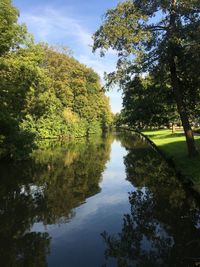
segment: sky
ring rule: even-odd
[[[100,76],[103,84],[103,76],[104,72],[112,72],[115,68],[116,60],[116,56],[114,52],[110,50],[105,57],[101,58],[97,51],[94,55],[92,52],[92,34],[96,31],[103,21],[103,16],[107,9],[115,7],[120,0],[37,0],[33,1],[21,0],[13,0],[13,4],[20,10],[20,22],[24,22],[27,26],[29,31],[33,34],[36,42],[47,42],[50,44],[55,44],[64,45],[70,48],[73,52],[73,56],[82,63],[94,69]],[[122,102],[121,97],[121,93],[116,88],[111,90],[107,94],[110,98],[110,102],[112,110],[115,113],[120,111]]]

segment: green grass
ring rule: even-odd
[[[180,132],[175,132],[177,133],[172,134],[171,130],[157,130],[155,131],[143,131],[143,133],[147,136],[163,151],[166,156],[172,158],[175,164],[177,170],[181,172],[185,177],[193,181],[196,189],[200,190],[200,155],[194,158],[189,158],[187,154],[187,148],[184,134]],[[196,143],[198,148],[200,154],[200,136],[195,136]]]

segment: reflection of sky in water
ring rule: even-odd
[[[105,262],[107,267],[117,266],[116,259],[110,258],[114,255],[124,255],[131,266],[147,266],[145,263],[148,257],[148,266],[176,266],[187,267],[198,263],[200,247],[200,232],[199,228],[200,215],[199,208],[192,195],[185,191],[173,173],[156,153],[134,136],[122,136],[116,137],[122,143],[114,140],[109,161],[110,145],[114,136],[86,143],[68,144],[67,166],[65,166],[65,148],[58,146],[52,149],[36,154],[37,164],[33,161],[23,169],[22,177],[19,184],[15,184],[16,179],[22,172],[21,166],[12,174],[2,169],[6,183],[1,191],[2,195],[1,230],[1,249],[0,254],[4,256],[1,266],[18,266],[19,254],[30,261],[33,266],[45,266],[45,258],[49,267],[83,267],[90,267],[102,266]],[[134,183],[136,187],[126,180],[126,175]],[[36,222],[31,229],[31,234],[29,228],[35,220]],[[109,257],[107,261],[104,256],[105,251]],[[108,235],[101,235],[105,230]],[[123,148],[121,143],[130,149]],[[4,264],[10,259],[9,265]],[[50,224],[44,225],[43,221]],[[14,264],[10,263],[14,258]],[[31,265],[25,263],[26,267]],[[39,263],[43,261],[43,265]]]
[[[107,164],[100,184],[101,192],[87,199],[85,203],[74,209],[75,216],[67,223],[52,225],[48,225],[44,226],[43,223],[35,223],[31,231],[47,231],[52,238],[51,243],[51,254],[48,260],[49,266],[81,266],[81,260],[84,254],[84,266],[95,266],[98,261],[100,266],[104,263],[104,258],[103,254],[105,249],[103,241],[100,235],[105,230],[111,233],[118,233],[122,225],[122,218],[124,213],[128,213],[130,209],[127,192],[133,191],[133,186],[126,180],[125,169],[123,162],[123,158],[127,152],[118,141],[113,141],[110,160]]]

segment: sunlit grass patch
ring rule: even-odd
[[[166,155],[168,157],[172,158],[176,166],[176,169],[182,173],[185,176],[190,179],[194,182],[196,188],[200,191],[200,155],[195,158],[189,158],[187,152],[187,147],[185,139],[184,133],[178,132],[172,134],[171,130],[157,130],[155,131],[144,131],[143,133],[149,137]],[[200,154],[200,136],[195,136],[196,143],[198,148]]]

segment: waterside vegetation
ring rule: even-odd
[[[178,169],[181,169],[185,175],[192,178],[196,183],[200,183],[199,144],[199,137],[195,138],[191,127],[200,125],[200,72],[200,48],[199,44],[200,38],[200,2],[195,0],[187,1],[171,0],[169,1],[137,0],[131,1],[124,1],[118,4],[115,8],[107,10],[102,24],[94,35],[94,51],[99,50],[103,57],[109,49],[115,49],[118,58],[115,71],[107,75],[107,83],[108,87],[118,83],[123,91],[123,109],[114,119],[116,126],[124,125],[142,131],[146,129],[175,128],[176,125],[182,126],[183,134],[172,134],[168,131],[154,132],[146,132],[155,143],[157,145],[162,148],[168,157],[173,157]]]
[[[118,4],[115,8],[107,10],[102,24],[94,35],[94,51],[99,49],[102,56],[110,49],[114,49],[117,53],[118,59],[115,71],[107,75],[108,86],[118,83],[123,90],[124,98],[124,109],[123,116],[128,124],[138,126],[142,128],[147,124],[156,124],[160,125],[170,120],[172,123],[180,120],[184,130],[189,157],[194,157],[198,154],[191,126],[191,118],[196,119],[199,115],[200,83],[199,74],[200,59],[199,55],[200,49],[199,43],[200,37],[200,17],[199,13],[200,5],[199,1],[193,0],[173,0],[167,1],[163,0],[159,1],[149,0],[134,0],[132,1],[124,1]]]
[[[26,26],[18,23],[19,12],[12,4],[11,0],[2,0],[0,3],[0,157],[15,158],[24,158],[31,152],[36,140],[47,138],[60,138],[88,136],[93,133],[98,133],[109,128],[112,122],[112,114],[109,104],[109,100],[102,88],[99,75],[91,69],[77,61],[71,54],[71,52],[68,48],[56,46],[51,46],[42,43],[36,44],[31,36],[28,32]]]

